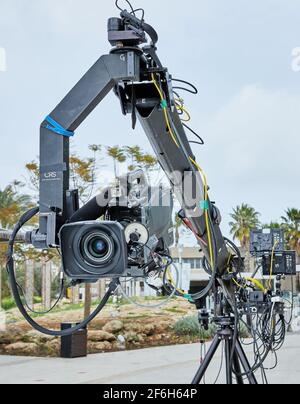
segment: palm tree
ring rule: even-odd
[[[142,164],[145,169],[150,171],[153,170],[157,169],[158,165],[158,161],[153,155],[149,154],[144,154],[142,158]]]
[[[128,146],[126,148],[125,146],[125,151],[126,155],[130,161],[131,162],[128,168],[130,172],[131,171],[134,171],[141,162],[142,161],[143,153],[141,148],[139,147],[141,146],[131,146],[133,147]]]
[[[126,160],[126,156],[124,152],[124,149],[119,147],[120,146],[115,146],[113,147],[107,147],[107,152],[108,156],[112,158],[114,163],[114,171],[116,178],[117,176],[117,163],[124,163]]]
[[[6,187],[4,190],[0,190],[0,228],[7,230],[11,229],[15,224],[23,213],[29,208],[31,199],[28,195],[20,194],[18,190],[20,183],[16,182]],[[2,282],[2,278],[4,274],[3,267],[6,261],[7,245],[3,244],[0,244],[0,310],[1,308],[1,302],[2,292],[8,292],[7,282]]]
[[[285,231],[286,242],[291,250],[295,250],[297,253],[298,257],[300,257],[300,210],[298,210],[294,208],[286,210],[286,216],[282,217],[283,224],[282,225]]]
[[[231,229],[231,233],[235,239],[240,240],[241,247],[245,249],[249,247],[250,239],[250,234],[251,230],[260,227],[260,222],[259,218],[260,214],[252,207],[246,204],[242,204],[241,206],[236,207],[231,215],[233,221],[229,223]]]
[[[28,209],[29,205],[30,205],[31,199],[28,195],[20,194],[18,191],[18,183],[14,183],[14,184],[7,186],[4,190],[0,190],[0,226],[4,229],[8,229],[12,227],[17,221],[21,214]]]
[[[153,172],[159,168],[158,164],[158,160],[152,155],[147,153],[143,155],[141,161],[141,166],[144,170],[147,176],[148,182],[150,185],[151,183],[151,172]]]

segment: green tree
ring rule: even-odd
[[[0,190],[0,228],[7,230],[11,230],[16,223],[20,217],[31,205],[31,200],[30,196],[26,195],[21,192],[21,183],[15,181],[14,183],[7,186],[4,190]],[[4,267],[6,262],[7,244],[0,244],[0,272],[1,280],[0,278],[1,291],[0,296],[4,298],[10,296],[10,291],[8,285],[6,272],[4,271]],[[22,248],[18,244],[16,247],[16,252],[18,256],[22,252]],[[1,301],[0,304],[1,307]]]
[[[271,230],[280,229],[282,228],[282,225],[280,223],[276,222],[271,222],[271,223],[263,225],[263,229],[267,229]]]
[[[8,229],[12,228],[19,218],[21,214],[25,212],[31,204],[31,200],[30,196],[20,193],[19,190],[20,183],[16,182],[6,187],[4,190],[0,190],[0,226],[4,229]]]
[[[293,209],[288,209],[285,214],[282,218],[283,223],[282,226],[284,228],[285,232],[286,241],[288,245],[291,250],[295,250],[297,253],[298,257],[300,257],[300,210],[299,210],[295,208],[291,208]]]
[[[122,148],[118,146],[113,146],[115,147],[107,147],[107,155],[113,159],[115,177],[117,177],[117,167],[118,163],[123,163],[127,160],[124,148]]]
[[[148,171],[153,171],[158,169],[158,160],[152,155],[147,153],[143,155],[142,158],[141,162],[144,169]]]
[[[252,207],[246,204],[242,204],[241,206],[237,206],[233,211],[231,215],[232,220],[229,224],[231,229],[231,234],[233,235],[234,239],[239,240],[242,248],[248,248],[250,241],[250,234],[251,230],[260,227],[260,222],[259,218],[260,214]]]
[[[129,147],[131,146],[126,146],[125,149],[125,153],[127,157],[130,162],[130,164],[128,167],[129,171],[133,171],[137,169],[137,166],[141,163],[143,155],[142,148],[141,150],[140,146],[135,146]]]
[[[131,147],[127,145],[124,149],[127,157],[131,164],[128,167],[129,171],[133,171],[139,168],[143,169],[145,172],[149,183],[151,183],[151,172],[160,170],[159,169],[158,161],[156,157],[148,153],[144,153],[144,152],[139,146],[135,146]]]
[[[88,200],[93,191],[95,181],[94,174],[94,168],[95,162],[93,158],[83,159],[75,155],[70,157],[70,178],[74,189],[78,189],[81,202],[84,203]]]

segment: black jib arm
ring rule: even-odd
[[[60,228],[69,221],[79,207],[76,192],[69,189],[69,158],[70,140],[75,131],[112,89],[120,99],[123,114],[131,113],[134,127],[136,119],[139,120],[150,142],[161,166],[169,179],[186,217],[190,222],[200,241],[201,247],[208,260],[211,256],[208,247],[208,235],[205,209],[209,209],[209,219],[212,233],[214,253],[219,273],[223,274],[226,268],[229,254],[219,226],[220,216],[217,208],[210,201],[208,206],[203,205],[205,190],[202,176],[192,161],[196,159],[192,151],[173,98],[171,77],[158,58],[154,44],[141,47],[118,43],[109,55],[101,57],[43,122],[40,131],[40,225],[39,230],[31,234],[31,243],[38,248],[50,248],[58,245],[58,236]],[[161,99],[152,79],[155,75],[165,95],[164,103]],[[176,135],[177,145],[172,137],[166,119],[166,113],[171,123],[172,133]],[[190,187],[183,186],[186,182],[192,184],[192,193]],[[188,180],[183,182],[185,175]],[[128,41],[128,31],[126,37]]]

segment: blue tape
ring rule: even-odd
[[[59,135],[65,136],[66,137],[70,137],[74,136],[74,132],[70,131],[69,131],[64,128],[57,122],[52,118],[49,116],[47,116],[45,120],[47,121],[49,125],[46,125],[46,129],[47,129]]]

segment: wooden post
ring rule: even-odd
[[[43,264],[42,271],[42,301],[44,310],[48,311],[51,307],[51,276],[52,266],[51,262],[47,262]]]
[[[84,310],[84,317],[87,318],[91,313],[92,296],[91,295],[91,284],[87,284],[89,283],[85,284],[85,293]]]
[[[34,278],[35,262],[31,260],[25,262],[25,292],[27,304],[31,307],[35,306],[34,305]]]
[[[79,285],[78,285],[74,287],[72,287],[71,291],[72,289],[72,304],[76,305],[79,304]]]
[[[100,299],[101,297],[101,281],[100,279],[97,283],[97,298]]]
[[[100,282],[100,298],[103,298],[105,296],[106,290],[106,281],[105,279],[101,279]]]

